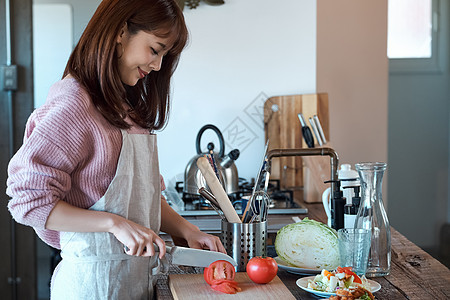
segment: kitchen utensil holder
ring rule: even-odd
[[[247,264],[250,259],[256,256],[266,256],[267,226],[267,221],[251,223],[230,223],[222,219],[221,228],[221,240],[227,252],[237,263],[236,271],[246,271]]]

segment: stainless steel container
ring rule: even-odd
[[[267,234],[267,222],[249,223],[230,223],[222,219],[221,228],[221,240],[227,252],[227,254],[234,258],[237,263],[236,271],[246,271],[247,264],[250,259],[257,256],[266,256]]]

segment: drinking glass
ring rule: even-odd
[[[348,228],[344,229],[338,229],[338,242],[340,257],[340,265],[343,267],[352,267],[353,272],[360,276],[365,275],[367,267],[369,254],[371,243],[371,231],[364,229],[353,229]]]

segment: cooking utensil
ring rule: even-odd
[[[241,221],[226,193],[222,186],[219,182],[208,160],[204,157],[200,157],[197,161],[197,165],[202,174],[216,199],[228,222],[235,223],[241,223]]]
[[[225,216],[224,216],[223,212],[220,208],[220,206],[213,194],[212,194],[203,187],[199,189],[199,194],[205,198],[209,203],[213,209],[217,212],[222,219],[222,220],[226,220]]]
[[[261,222],[266,221],[270,202],[270,198],[268,194],[263,190],[258,190],[255,194],[255,199],[252,204],[252,207],[251,207],[253,215],[256,218],[252,218],[251,222],[255,221],[257,217],[258,218],[258,222]]]
[[[206,189],[203,187],[201,187],[198,191],[200,195],[204,197],[205,199],[209,201],[220,209],[220,206],[215,197],[215,196]]]
[[[262,175],[268,162],[266,157],[268,148],[269,140],[267,140],[264,150],[263,159],[260,168],[258,169],[258,173],[256,177],[255,183],[253,189],[252,194],[249,200],[242,216],[242,222],[248,222],[251,217],[248,213],[253,204],[252,202],[255,201],[255,193],[259,190],[260,190],[262,179]]]
[[[313,119],[313,118],[310,117],[309,120],[310,125],[313,130],[313,133],[319,145],[322,146],[323,144],[322,140],[319,133],[316,125]]]
[[[309,149],[314,147],[314,140],[310,129],[307,125],[302,114],[300,113],[298,113],[298,117],[300,121],[302,128],[302,135]]]
[[[314,115],[313,117],[317,128],[323,143],[324,146],[327,142],[325,135],[323,130],[319,119],[317,115]]]
[[[212,263],[218,260],[225,260],[229,262],[234,266],[238,266],[236,262],[233,258],[226,254],[219,252],[198,249],[188,248],[176,246],[166,246],[166,254],[170,255],[171,263],[177,265],[182,265],[198,267],[208,267]],[[159,252],[159,247],[154,243],[155,252]]]
[[[221,183],[221,178],[219,174],[217,166],[214,158],[214,154],[213,150],[210,150],[210,154],[206,157],[210,159],[210,163],[213,169],[215,174],[221,184],[223,185],[222,181]]]

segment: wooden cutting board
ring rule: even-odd
[[[175,300],[196,299],[194,300],[207,299],[243,299],[247,300],[254,299],[296,299],[283,283],[277,275],[269,284],[257,284],[251,281],[246,272],[237,272],[235,279],[242,291],[235,294],[225,294],[214,290],[206,283],[202,274],[169,274],[169,286]]]
[[[267,100],[264,105],[264,124],[266,141],[269,138],[269,150],[276,149],[308,148],[302,137],[301,124],[298,117],[298,113],[302,113],[308,126],[309,126],[308,118],[318,115],[328,142],[330,138],[329,128],[328,93],[319,93],[317,94],[289,95],[272,97]],[[319,177],[313,176],[306,182],[304,166],[302,157],[281,157],[272,159],[270,179],[276,179],[280,180],[280,185],[282,189],[289,189],[294,191],[294,198],[297,192],[302,191],[305,186],[310,187],[314,187],[314,193],[309,190],[305,190],[305,195],[302,197],[305,202],[321,202],[321,192],[327,187]],[[329,158],[314,156],[309,159],[314,166],[317,161],[325,163],[325,168],[329,162]],[[327,180],[331,177],[326,173]],[[319,147],[315,139],[315,146]]]

